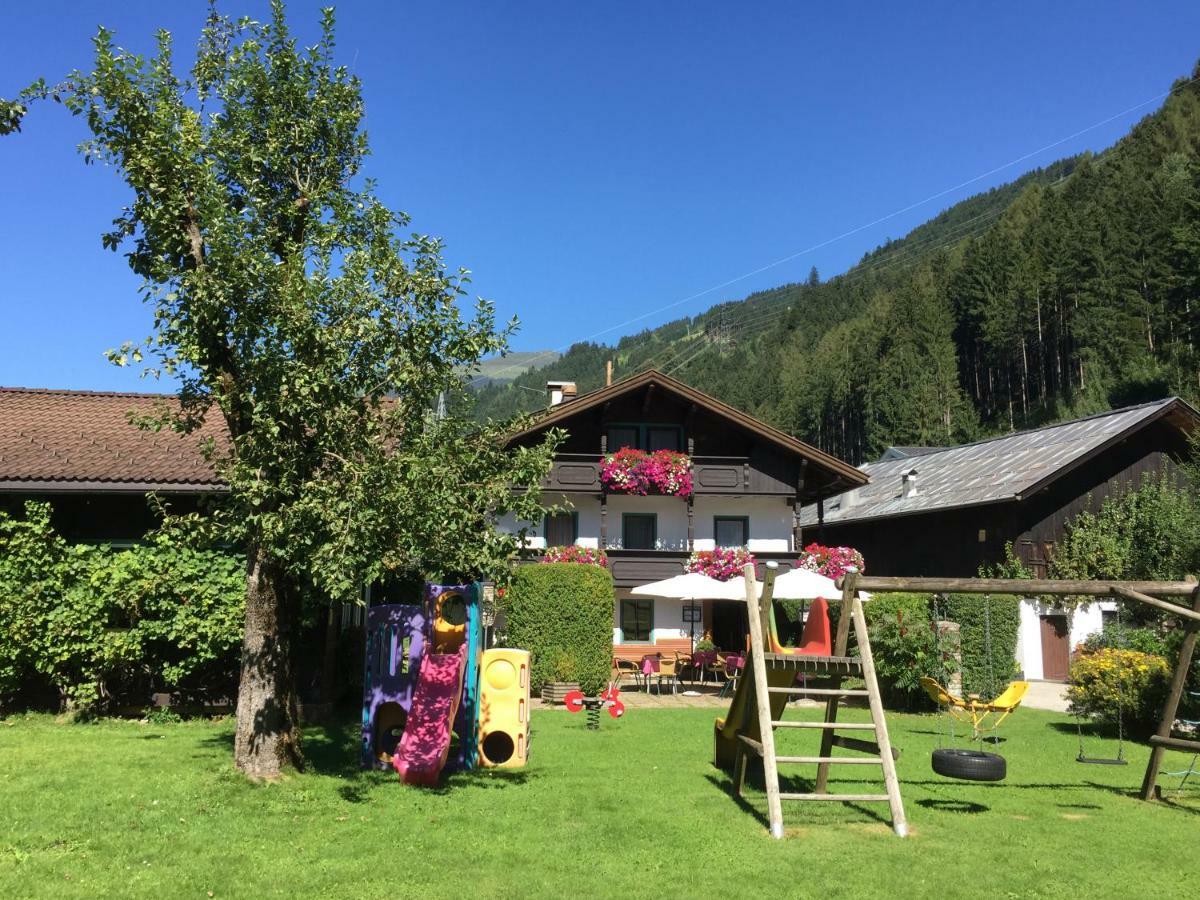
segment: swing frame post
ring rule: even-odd
[[[1200,622],[1193,621],[1186,624],[1187,632],[1181,644],[1176,666],[1157,732],[1151,740],[1152,749],[1143,781],[1141,795],[1143,800],[1159,799],[1158,778],[1164,752],[1168,745],[1164,742],[1169,741],[1184,689],[1200,629]],[[1194,586],[1192,610],[1200,616],[1200,585]],[[1188,742],[1195,745],[1193,749],[1200,750],[1200,742]],[[1140,599],[1135,595],[1129,599]]]
[[[1194,576],[1188,576],[1187,580],[1170,582],[977,578],[904,577],[859,576],[857,588],[868,592],[965,593],[989,594],[1116,597],[1142,603],[1179,618],[1187,631],[1183,640],[1168,695],[1163,707],[1157,733],[1149,739],[1152,748],[1140,795],[1144,801],[1158,798],[1157,781],[1164,750],[1169,748],[1200,752],[1200,742],[1170,737],[1200,632],[1200,586]],[[1192,601],[1190,606],[1164,601],[1162,597],[1187,597]]]

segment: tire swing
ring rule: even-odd
[[[973,781],[992,782],[1001,781],[1006,777],[1007,769],[1006,759],[998,754],[984,751],[950,748],[937,748],[932,753],[932,768],[935,773],[946,777]]]
[[[996,782],[1004,780],[1007,773],[1007,760],[1000,754],[979,749],[966,749],[943,746],[942,734],[939,730],[939,747],[933,751],[931,760],[932,768],[936,774],[955,779],[980,782]],[[947,724],[946,731],[947,744],[954,742],[955,706],[963,702],[933,682],[938,691],[929,690],[945,711],[943,717]],[[984,595],[985,629],[985,643],[988,665],[989,696],[995,697],[995,687],[990,620],[990,595]],[[935,600],[934,614],[939,656],[943,651],[943,631],[936,623],[942,620]],[[982,745],[983,738],[976,721],[972,737]]]

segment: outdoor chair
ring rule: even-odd
[[[745,663],[745,656],[731,655],[725,658],[724,663],[726,679],[727,679],[720,692],[719,696],[727,696],[736,690],[737,681],[740,676]]]
[[[728,677],[725,658],[722,654],[714,652],[705,666],[701,669],[701,683],[703,684],[706,675],[712,675],[714,683],[725,680]]]
[[[679,664],[677,658],[663,658],[659,660],[658,671],[655,676],[659,689],[659,693],[661,694],[663,679],[669,680],[672,689],[672,693],[676,693],[678,689],[679,679]]]
[[[614,680],[619,686],[621,681],[622,676],[632,676],[635,686],[642,687],[642,673],[640,668],[634,660],[614,658]]]

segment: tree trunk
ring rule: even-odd
[[[236,767],[251,778],[273,780],[289,767],[302,768],[293,650],[299,621],[298,594],[288,588],[285,576],[260,547],[252,546],[248,557],[245,622],[238,701],[234,757]]]

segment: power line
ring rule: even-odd
[[[836,278],[843,283],[850,283],[882,271],[899,267],[900,271],[920,265],[926,253],[936,251],[982,233],[1005,211],[1006,207],[979,214],[951,228],[947,233],[897,249],[895,254],[863,264]],[[740,337],[747,339],[755,337],[770,329],[775,322],[783,319],[791,310],[791,305],[783,308],[746,316],[734,325],[740,330],[745,329]],[[711,342],[677,365],[672,366],[667,373],[679,370],[716,345]],[[961,233],[965,227],[982,219],[984,226],[966,234]],[[683,354],[675,354],[670,359],[671,363]]]
[[[843,283],[851,283],[887,269],[918,265],[927,252],[938,250],[982,232],[1003,212],[1001,208],[979,214],[952,227],[946,233],[907,244],[880,258],[871,260],[836,278]],[[732,335],[742,339],[755,337],[786,317],[793,307],[789,304],[765,309],[751,308],[741,316],[720,326],[727,340]],[[640,361],[640,369],[655,367],[667,373],[680,369],[699,356],[703,351],[718,346],[720,342],[709,340],[699,352],[691,353],[695,348],[691,342],[671,345]],[[983,220],[983,227],[970,234],[962,233],[970,224]],[[689,357],[676,365],[685,356]]]
[[[573,344],[592,340],[615,330],[624,328],[665,311],[685,304],[786,263],[888,221],[924,205],[953,193],[1030,159],[1126,116],[1146,106],[1161,100],[1197,81],[1198,76],[1182,82],[1165,91],[1115,113],[1063,137],[1014,158],[953,186],[946,188],[871,221],[814,244],[708,288],[605,328],[556,350],[546,351],[532,357],[523,365],[516,365],[495,371],[492,375],[517,368],[533,368],[533,360],[565,352]]]

